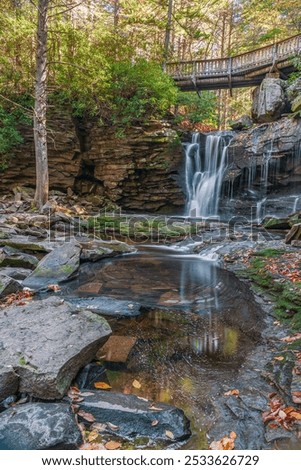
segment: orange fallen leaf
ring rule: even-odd
[[[232,431],[229,436],[230,437],[226,436],[222,438],[222,439],[218,441],[214,441],[210,444],[209,449],[212,450],[233,450],[235,447],[235,440],[237,436],[235,432]]]
[[[235,390],[231,390],[223,394],[226,396],[238,396],[239,394],[240,393],[238,389],[233,389]]]
[[[121,443],[114,441],[109,441],[105,444],[105,448],[108,450],[115,450],[121,447]]]
[[[98,389],[108,390],[112,388],[110,385],[104,382],[95,382],[94,385],[95,388]]]
[[[132,383],[132,386],[137,389],[141,389],[142,385],[141,384],[139,381],[135,379]]]
[[[88,422],[90,422],[92,423],[96,421],[95,417],[90,413],[86,412],[83,410],[79,410],[77,414]]]
[[[275,359],[274,360],[280,361],[284,360],[284,357],[282,356],[277,356],[273,358]]]
[[[301,413],[299,412],[292,411],[294,412],[290,412],[289,416],[294,418],[296,420],[301,420]]]

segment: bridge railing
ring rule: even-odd
[[[296,35],[283,41],[232,57],[203,60],[199,60],[172,62],[167,63],[166,68],[166,72],[171,76],[176,79],[191,77],[201,77],[208,78],[223,77],[229,75],[241,75],[273,64],[288,59],[292,56],[301,52],[301,35]]]

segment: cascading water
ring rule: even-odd
[[[233,134],[230,132],[216,132],[218,133],[203,135],[205,139],[204,145],[201,145],[200,137],[200,133],[194,133],[192,137],[192,143],[186,144],[185,159],[185,175],[187,198],[186,214],[192,217],[207,217],[217,215],[222,182],[227,163],[227,149]]]

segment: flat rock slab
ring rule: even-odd
[[[5,296],[19,291],[22,290],[22,285],[17,281],[8,276],[1,273],[0,274],[0,298]]]
[[[76,242],[67,242],[54,250],[43,258],[33,272],[24,282],[24,286],[34,289],[44,288],[51,284],[56,284],[60,282],[66,281],[74,276],[79,269],[81,248]]]
[[[169,444],[175,441],[179,441],[187,439],[191,435],[189,422],[183,411],[170,405],[163,403],[154,403],[144,399],[141,399],[134,395],[128,395],[106,391],[96,390],[92,396],[86,397],[84,401],[80,404],[80,409],[93,415],[97,422],[102,423],[110,423],[115,426],[108,426],[105,432],[127,439],[132,440],[141,437],[146,437],[152,440],[163,441]]]
[[[61,299],[56,297],[40,301],[31,301],[25,306],[12,306],[2,309],[0,316],[1,345],[0,352],[0,366],[11,365],[19,377],[19,391],[28,393],[36,397],[44,399],[54,399],[62,397],[80,368],[93,360],[97,351],[107,339],[111,332],[109,325],[103,318],[86,310],[78,313]]]
[[[11,238],[7,240],[0,240],[0,245],[5,246],[7,246],[24,251],[37,252],[42,252],[47,253],[53,250],[50,243],[42,242],[38,240],[31,240],[30,237],[18,236]]]
[[[123,363],[125,364],[132,349],[136,343],[137,339],[136,337],[127,336],[123,336],[113,335],[108,340],[97,353],[97,358],[101,358],[108,362]]]
[[[4,247],[0,252],[0,267],[18,267],[28,269],[33,269],[37,267],[39,261],[35,256],[20,252],[20,251],[10,247]]]
[[[117,300],[109,297],[103,296],[97,297],[88,297],[84,298],[78,297],[66,297],[66,300],[78,310],[87,309],[95,313],[106,316],[127,317],[133,317],[137,316],[141,314],[141,307],[140,303],[123,300]]]
[[[75,421],[74,415],[70,410],[69,404],[64,403],[30,403],[17,406],[1,413],[0,428],[0,450],[34,450],[57,449],[76,449],[80,445],[82,440],[80,431]]]

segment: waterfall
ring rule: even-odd
[[[205,142],[202,147],[200,143],[200,133],[193,133],[191,143],[186,144],[185,159],[185,175],[187,198],[186,214],[192,217],[207,217],[217,215],[222,182],[227,163],[227,149],[233,134],[230,132],[219,132],[203,135]]]

